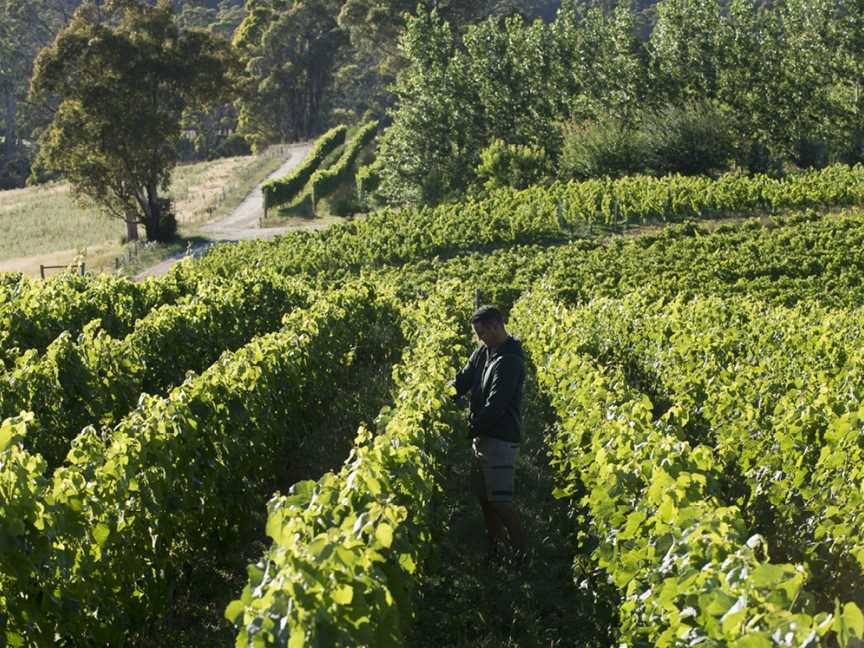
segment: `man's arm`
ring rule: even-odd
[[[507,415],[508,407],[517,392],[522,360],[518,356],[504,355],[492,370],[492,374],[489,378],[491,386],[486,402],[481,410],[477,412],[472,421],[472,425],[478,432],[487,429],[499,422]]]
[[[473,352],[465,366],[458,372],[454,381],[453,385],[456,391],[456,398],[460,398],[469,392],[473,384],[474,373],[476,369],[476,359],[479,349]]]

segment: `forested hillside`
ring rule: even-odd
[[[352,0],[224,0],[217,2],[169,2],[179,29],[202,28],[230,40],[241,73],[232,78],[233,98],[184,108],[176,152],[178,161],[238,154],[276,142],[309,139],[340,123],[379,119],[385,128],[379,145],[381,168],[373,170],[378,190],[370,205],[437,202],[500,185],[522,186],[548,178],[580,178],[637,173],[715,173],[733,168],[780,175],[790,168],[860,161],[864,144],[862,132],[862,9],[854,0],[766,3],[749,0],[671,0],[631,3],[536,0],[486,0],[474,3]],[[57,107],[57,96],[27,93],[37,53],[65,28],[80,3],[72,0],[3,0],[0,25],[2,168],[0,179],[6,186],[19,185],[28,177],[39,139]],[[114,21],[106,10],[93,20]]]
[[[384,86],[393,80],[392,69],[384,70],[383,59],[396,54],[402,12],[416,10],[416,2],[371,3],[364,0],[251,1],[235,0],[172,0],[165,3],[174,9],[179,27],[207,29],[231,41],[244,19],[251,17],[238,37],[237,46],[257,62],[250,81],[257,85],[255,100],[246,105],[247,118],[240,117],[238,107],[231,103],[205,111],[189,110],[184,116],[184,137],[181,144],[181,159],[204,159],[248,152],[250,145],[309,138],[340,118],[357,118],[370,109],[382,117],[384,108],[393,103]],[[52,118],[52,105],[28,100],[28,87],[37,53],[51,42],[70,21],[83,0],[1,0],[0,5],[0,165],[0,189],[22,185],[29,173],[38,134]],[[443,14],[460,26],[489,15],[521,11],[524,15],[551,18],[558,3],[539,0],[490,0],[484,3],[438,3]],[[276,116],[286,108],[284,94],[302,93],[304,87],[314,89],[306,101],[290,108],[290,114]],[[269,46],[256,39],[264,35],[255,24],[266,19]],[[276,73],[288,63],[295,71],[283,77]],[[239,117],[245,126],[242,137],[235,137]],[[282,39],[285,44],[269,51],[276,39]],[[262,123],[258,121],[263,115],[270,115]]]

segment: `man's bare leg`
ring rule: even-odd
[[[492,503],[480,500],[486,526],[489,552],[491,558],[493,557],[499,549],[500,544],[507,540],[507,535],[503,521],[496,512]]]
[[[519,552],[524,552],[527,548],[528,543],[526,534],[516,510],[511,502],[497,502],[489,504],[492,509],[494,517],[497,519],[499,526],[506,528],[511,545]]]

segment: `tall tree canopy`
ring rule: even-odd
[[[162,0],[154,7],[135,0],[123,0],[101,7],[93,2],[82,5],[51,46],[39,53],[31,85],[31,97],[44,102],[55,96],[58,106],[49,127],[40,135],[38,165],[46,170],[64,174],[80,198],[91,200],[108,213],[126,221],[129,239],[137,238],[137,226],[142,223],[150,240],[163,240],[172,236],[175,226],[171,202],[162,195],[167,189],[172,168],[176,165],[182,114],[189,108],[227,100],[231,92],[231,74],[236,64],[228,42],[206,31],[178,29],[170,3]]]
[[[640,107],[646,103],[648,94],[647,55],[644,44],[636,38],[637,17],[630,3],[623,2],[607,10],[599,5],[583,7],[568,7],[562,10],[551,27],[554,37],[548,45],[553,51],[553,64],[562,78],[562,103],[558,116],[563,118],[572,117],[582,120],[596,119],[609,114],[625,123],[632,121]]]
[[[687,143],[661,139],[675,127],[687,138],[711,131],[738,162],[753,170],[780,172],[790,162],[803,166],[823,164],[833,159],[864,160],[864,91],[864,0],[662,0],[652,8],[653,21],[645,23],[647,3],[625,0],[567,1],[552,23],[497,16],[457,29],[442,11],[420,12],[406,23],[399,54],[404,61],[394,90],[398,100],[391,112],[392,125],[381,138],[381,197],[394,202],[423,202],[444,199],[474,185],[479,152],[497,141],[501,151],[508,145],[541,148],[548,159],[557,158],[556,123],[574,123],[573,137],[607,137],[610,152],[625,158],[622,138],[637,131],[655,140],[668,153]],[[348,0],[345,5],[381,7],[384,1]]]
[[[212,0],[208,2],[180,2],[178,9],[178,21],[181,27],[208,29],[217,33],[230,40],[233,36],[234,32],[245,17],[244,0],[220,0],[216,1]]]
[[[235,34],[234,43],[246,63],[247,83],[241,107],[240,124],[241,131],[257,144],[275,141],[293,141],[311,136],[320,130],[325,120],[325,102],[339,52],[348,39],[336,22],[339,0],[248,0],[247,16]]]
[[[16,167],[26,166],[27,152],[24,148],[24,143],[35,124],[33,112],[21,110],[22,99],[25,97],[34,59],[41,48],[48,44],[71,16],[75,8],[79,4],[78,0],[0,0],[0,119],[3,144],[0,148],[0,188],[4,187],[4,178],[20,180],[21,176],[26,174],[26,169]]]

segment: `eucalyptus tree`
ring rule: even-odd
[[[3,146],[0,150],[0,176],[5,165],[21,153],[21,144],[35,121],[29,113],[33,108],[22,101],[26,94],[34,59],[41,48],[48,44],[71,17],[80,0],[0,0],[0,120],[3,124]]]
[[[353,45],[363,49],[373,49],[390,58],[400,58],[399,39],[411,16],[416,16],[418,11],[427,12],[434,10],[458,34],[470,25],[491,16],[501,17],[517,14],[529,19],[540,17],[551,20],[560,4],[560,0],[479,0],[468,2],[461,0],[345,0],[340,9],[338,19],[340,24],[350,35]]]
[[[173,167],[177,164],[177,143],[181,134],[181,118],[186,109],[228,101],[232,92],[231,76],[235,63],[229,42],[206,31],[179,29],[169,2],[160,0],[155,7],[136,0],[120,0],[101,6],[90,1],[79,8],[68,25],[37,58],[30,90],[32,100],[46,102],[53,98],[57,107],[50,125],[40,136],[37,167],[66,176],[80,201],[92,201],[108,214],[126,221],[128,239],[137,239],[138,225],[143,224],[149,240],[164,240],[173,236],[176,225],[170,200],[165,197]]]
[[[247,15],[235,34],[234,43],[245,63],[245,91],[240,103],[240,129],[254,145],[277,141],[293,141],[314,136],[325,123],[327,94],[333,77],[340,50],[347,44],[347,37],[336,22],[340,0],[249,0],[246,5]]]
[[[185,28],[198,28],[211,30],[231,40],[236,29],[245,17],[245,9],[243,0],[220,0],[216,6],[187,2],[183,4],[179,11],[178,23]]]

